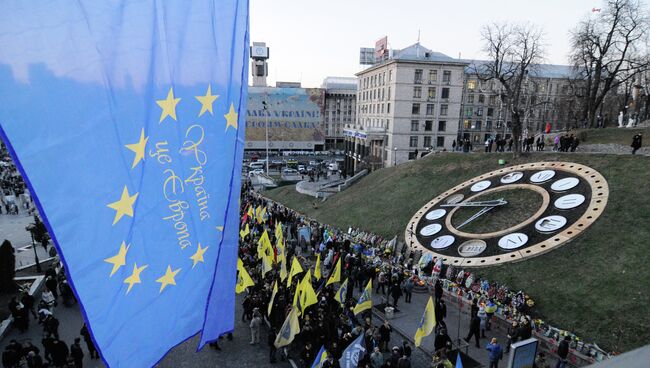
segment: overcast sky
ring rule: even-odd
[[[603,7],[601,0],[457,0],[453,1],[417,0],[250,0],[250,16],[251,42],[265,42],[270,49],[269,70],[269,84],[274,85],[276,81],[300,81],[304,87],[319,87],[326,76],[352,76],[363,68],[359,64],[359,47],[374,47],[375,41],[384,36],[388,36],[389,47],[396,49],[404,48],[416,42],[419,29],[421,45],[456,58],[461,54],[461,58],[483,58],[481,50],[480,29],[484,24],[497,21],[529,22],[544,27],[547,52],[547,63],[566,64],[569,50],[568,32],[584,16],[595,16],[591,9]]]

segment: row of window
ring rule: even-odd
[[[389,103],[383,104],[385,103],[381,103],[379,104],[368,104],[360,105],[359,108],[358,114],[364,113],[371,114],[381,114],[385,113],[389,114],[391,110],[391,104]],[[386,109],[383,109],[385,105]]]
[[[423,76],[424,72],[423,69],[415,69],[414,76],[414,84],[420,84],[424,81]],[[429,82],[437,82],[438,76],[438,70],[429,70],[428,79]],[[444,69],[442,77],[442,83],[450,83],[451,79],[451,71],[445,70]]]
[[[419,137],[417,136],[410,136],[409,143],[409,147],[414,148],[418,148]],[[425,148],[433,147],[432,144],[432,136],[427,136],[423,137],[423,143],[422,147]],[[445,137],[439,136],[440,137],[436,137],[436,147],[444,147],[445,139]]]
[[[360,101],[379,100],[383,101],[384,100],[390,100],[391,96],[391,87],[387,87],[387,92],[385,88],[379,88],[371,90],[363,91],[358,94],[358,98]]]
[[[415,115],[420,115],[420,111],[421,111],[420,107],[421,103],[413,103],[412,106],[412,114]],[[435,104],[426,104],[426,115],[434,115],[435,108]],[[448,105],[446,104],[440,104],[440,111],[439,116],[446,116],[448,113]]]
[[[371,76],[366,77],[362,78],[361,83],[362,89],[366,89],[384,85],[388,82],[392,82],[392,70],[388,70],[388,80],[386,80],[386,72],[384,71]]]
[[[420,121],[418,120],[411,120],[411,131],[414,132],[419,131],[420,125]],[[433,121],[431,120],[426,120],[424,124],[424,131],[432,131],[433,129]],[[442,132],[446,131],[446,121],[438,121],[437,131]]]
[[[415,86],[413,89],[413,98],[417,98],[418,99],[422,98],[422,87],[420,86]],[[435,99],[436,97],[436,87],[428,87],[427,92],[427,99]],[[445,87],[441,89],[441,98],[444,99],[448,99],[449,97],[450,92],[450,88]]]
[[[529,89],[536,93],[543,93],[552,94],[554,89],[554,84],[547,79],[534,79],[530,82],[533,87]],[[568,94],[570,90],[578,89],[580,88],[575,88],[569,85],[557,83],[555,86],[556,95],[559,90],[561,94]],[[477,88],[483,90],[481,87],[483,87],[481,83],[476,80],[467,80],[467,90],[472,91],[476,90]],[[489,91],[494,91],[496,85],[494,81],[491,80],[486,83],[486,89]]]

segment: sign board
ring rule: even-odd
[[[360,49],[360,56],[359,63],[362,65],[375,65],[374,48],[367,48],[363,47],[361,48]]]
[[[269,51],[268,47],[264,46],[256,45],[254,45],[250,47],[250,57],[254,59],[268,59],[269,57]]]
[[[245,149],[266,149],[266,127],[268,123],[269,148],[275,150],[313,150],[316,145],[324,145],[325,137],[322,130],[322,121],[324,113],[324,102],[325,90],[318,88],[284,88],[262,87],[249,87],[246,127],[246,140]]]
[[[379,62],[380,61],[384,60],[388,54],[388,47],[387,36],[386,36],[376,41],[375,45],[374,54],[375,60]]]
[[[535,359],[537,354],[538,344],[538,340],[535,338],[531,338],[511,345],[511,352],[508,361],[507,368],[534,368]]]

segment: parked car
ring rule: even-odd
[[[255,175],[264,174],[264,169],[258,168],[253,170],[248,173],[248,176],[251,177]]]
[[[298,170],[289,168],[285,168],[282,172],[283,175],[297,175],[299,174]]]
[[[301,173],[305,173],[306,171],[306,169],[304,165],[298,165],[298,171]]]
[[[257,161],[249,164],[248,166],[250,170],[262,169],[265,167],[265,163],[263,162]]]

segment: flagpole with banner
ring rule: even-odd
[[[107,367],[146,367],[156,365],[170,349],[199,333],[201,346],[234,328],[237,251],[240,225],[239,206],[248,82],[249,44],[249,0],[196,0],[191,2],[127,1],[103,2],[83,0],[72,2],[2,2],[0,32],[0,133],[25,181],[56,248],[67,277],[95,343]]]

